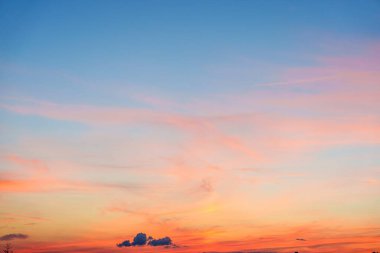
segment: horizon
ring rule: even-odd
[[[285,253],[368,253],[380,251],[380,1],[236,0],[176,1],[172,0],[110,1],[93,0],[61,1],[35,0],[0,0],[0,250],[9,242],[15,253],[60,253],[67,252],[98,253],[141,253],[262,252]]]

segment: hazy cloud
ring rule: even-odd
[[[212,183],[210,179],[203,179],[200,186],[201,189],[206,192],[211,192],[213,191],[213,187]]]

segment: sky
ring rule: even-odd
[[[85,0],[42,1],[0,0],[0,245],[11,243],[16,253],[54,253],[69,252],[102,253],[172,252],[181,253],[221,252],[245,252],[360,253],[380,251],[380,0],[349,1],[241,0],[172,1],[168,0],[112,1]],[[138,232],[154,237],[143,246],[133,242]],[[167,246],[154,246],[167,241]]]

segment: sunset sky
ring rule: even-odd
[[[211,0],[153,0],[119,1],[75,0],[38,1],[0,0],[0,246],[11,242],[16,253],[103,253],[134,253],[149,252],[170,253],[233,252],[368,253],[380,250],[380,0],[349,1]],[[157,239],[169,236],[174,243],[168,247],[151,245],[123,247],[115,246],[140,232]]]

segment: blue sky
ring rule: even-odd
[[[321,2],[301,1],[114,1],[107,3],[103,1],[62,1],[58,2],[40,1],[2,1],[1,30],[1,47],[2,63],[18,65],[26,69],[32,68],[33,76],[21,76],[16,73],[9,73],[2,71],[3,81],[17,91],[24,90],[36,96],[57,98],[66,95],[68,99],[84,99],[82,94],[90,92],[67,78],[43,74],[56,72],[69,76],[74,76],[84,80],[91,86],[93,82],[112,83],[123,82],[123,86],[135,86],[155,92],[163,89],[172,92],[213,92],[218,81],[218,75],[209,71],[210,67],[239,66],[246,64],[244,60],[253,60],[280,65],[314,64],[309,59],[310,54],[329,53],[328,44],[332,35],[354,43],[348,48],[343,47],[340,52],[333,48],[335,54],[345,54],[347,50],[353,50],[357,40],[379,38],[379,1],[325,1]],[[223,89],[225,85],[217,85],[217,89]],[[249,87],[255,87],[253,82]]]

